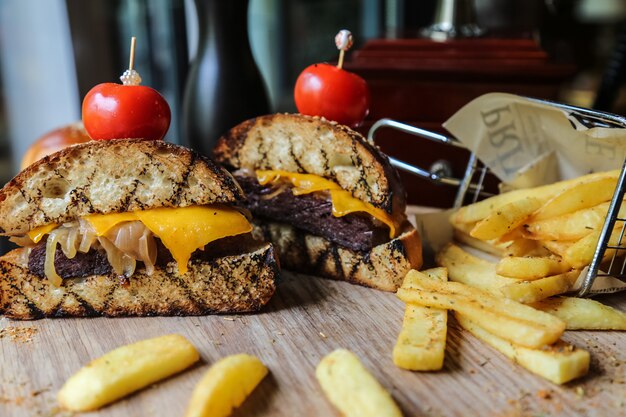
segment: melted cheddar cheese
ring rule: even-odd
[[[48,224],[50,225],[41,226],[34,229],[33,229],[27,233],[28,237],[35,243],[36,243],[40,242],[43,237],[58,226],[57,224]]]
[[[399,225],[387,212],[361,200],[353,197],[351,193],[343,189],[335,182],[313,174],[307,174],[295,173],[279,170],[259,170],[255,172],[258,180],[261,185],[265,185],[283,180],[289,181],[293,186],[292,191],[294,195],[302,195],[321,191],[325,191],[330,194],[332,203],[332,212],[335,217],[341,217],[354,212],[362,212],[367,213],[389,227],[390,230],[389,237],[394,238]]]

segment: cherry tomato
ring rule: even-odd
[[[124,85],[113,83],[103,83],[92,88],[85,97],[82,106],[82,116],[85,127],[92,139],[99,140],[134,138],[150,140],[159,140],[163,138],[169,127],[171,119],[171,114],[169,106],[164,98],[155,90],[147,86],[135,85]]]
[[[355,74],[339,68],[333,65],[321,63],[309,66],[300,74],[296,82],[294,93],[295,102],[299,112],[306,115],[313,115],[322,116],[326,118],[351,127],[356,127],[360,125],[369,112],[369,104],[370,100],[369,91],[365,80]]]

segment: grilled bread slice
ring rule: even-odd
[[[37,227],[53,223],[59,224],[90,214],[98,213],[103,214],[132,211],[160,207],[181,207],[219,203],[232,203],[242,198],[242,190],[229,174],[210,160],[188,149],[161,141],[123,140],[93,142],[69,147],[38,161],[20,173],[0,191],[0,234],[15,235],[23,234]]]
[[[213,152],[215,159],[229,169],[251,174],[256,170],[277,170],[305,174],[312,174],[333,181],[356,198],[388,213],[400,224],[404,223],[399,233],[393,238],[362,251],[352,250],[333,242],[330,236],[323,237],[305,231],[296,224],[286,224],[284,219],[257,216],[254,220],[256,234],[270,241],[275,245],[281,264],[284,268],[334,279],[344,280],[387,291],[395,291],[401,284],[405,274],[412,268],[418,268],[422,265],[421,243],[418,233],[406,220],[405,212],[406,208],[405,192],[397,172],[391,165],[387,157],[358,133],[346,127],[319,117],[312,117],[295,114],[275,114],[248,120],[230,130],[218,142]]]
[[[115,274],[87,276],[83,278],[65,280],[62,287],[53,287],[48,281],[30,273],[24,261],[24,248],[17,249],[0,258],[0,312],[9,318],[25,320],[47,317],[96,316],[202,315],[212,313],[228,313],[257,311],[268,302],[275,290],[279,269],[272,246],[266,243],[247,252],[206,261],[191,262],[188,272],[181,275],[173,261],[164,268],[159,268],[151,275],[147,275],[144,269],[139,270],[123,284]]]
[[[406,208],[405,192],[396,170],[390,165],[387,157],[376,147],[368,142],[358,133],[346,127],[319,117],[311,117],[298,114],[273,114],[252,119],[242,123],[229,131],[218,142],[213,152],[214,158],[228,168],[258,170],[280,170],[313,174],[332,180],[355,197],[385,211],[393,216],[402,216]]]
[[[422,264],[421,240],[416,230],[406,224],[399,236],[385,243],[373,247],[371,251],[365,252],[354,251],[340,246],[322,237],[310,234],[284,223],[261,221],[255,220],[253,233],[259,238],[271,241],[280,255],[280,261],[283,268],[311,275],[315,275],[338,280],[342,280],[381,290],[394,292],[400,287],[406,274],[412,269],[419,268]]]

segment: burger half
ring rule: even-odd
[[[251,238],[251,226],[244,210],[235,207],[243,198],[243,192],[229,173],[209,160],[185,148],[164,141],[118,140],[91,142],[70,147],[41,159],[20,173],[0,191],[0,233],[9,237],[21,247],[0,258],[0,312],[12,318],[25,319],[59,316],[99,316],[192,315],[254,311],[266,304],[274,292],[279,269],[272,246]]]
[[[397,172],[390,164],[387,157],[355,131],[324,119],[293,114],[276,114],[249,120],[233,128],[220,139],[214,150],[214,158],[231,171],[246,193],[244,205],[253,215],[256,235],[272,242],[278,251],[281,264],[284,268],[315,275],[352,282],[388,291],[396,291],[409,269],[421,267],[422,262],[421,243],[418,233],[407,220],[405,193]]]

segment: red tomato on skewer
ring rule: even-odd
[[[309,66],[300,74],[296,82],[294,93],[295,102],[299,112],[308,115],[318,115],[351,127],[356,127],[360,125],[369,112],[370,99],[369,90],[365,81],[357,75],[330,64],[321,63]]]
[[[165,99],[155,90],[147,86],[135,85],[125,85],[113,83],[103,83],[92,88],[85,97],[82,107],[82,115],[84,126],[93,140],[104,140],[124,138],[139,138],[149,140],[159,140],[163,138],[169,128],[171,117],[171,111]]]

